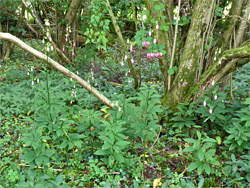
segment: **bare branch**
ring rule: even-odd
[[[46,55],[35,49],[26,44],[18,38],[8,33],[6,33],[0,32],[0,39],[7,40],[14,43],[15,44],[29,53],[44,61],[48,62],[50,64],[56,69],[68,77],[69,77],[76,81],[82,86],[90,92],[101,101],[106,105],[112,108],[111,101],[101,94],[100,94],[98,90],[97,90],[89,84],[84,80],[69,70],[52,59]]]

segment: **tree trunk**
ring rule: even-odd
[[[170,90],[166,94],[163,103],[170,105],[179,103],[182,98],[196,81],[197,64],[200,58],[200,47],[202,44],[202,38],[205,28],[208,23],[206,17],[208,15],[211,8],[212,0],[205,0],[207,1],[200,0],[196,0],[195,7],[193,12],[192,19],[188,34],[184,48],[183,54],[181,58],[181,61],[177,75],[174,80],[173,84]]]

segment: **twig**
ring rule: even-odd
[[[175,53],[176,44],[178,29],[179,16],[181,3],[181,0],[179,0],[178,5],[178,12],[176,20],[175,31],[174,41],[173,45],[172,52],[171,60],[169,69],[171,69],[173,66],[174,57]],[[169,73],[168,80],[168,90],[170,90],[171,84],[171,76]]]
[[[23,163],[19,163],[21,164],[18,164],[18,166],[30,167],[30,165],[27,165]],[[55,171],[63,171],[63,169],[52,169]],[[44,169],[44,167],[37,166],[39,167],[36,168],[40,169]]]
[[[151,150],[153,148],[159,138],[160,134],[162,130],[162,126],[161,125],[160,130],[157,136],[157,137],[154,142],[153,145],[148,149]]]

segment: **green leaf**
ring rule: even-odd
[[[204,169],[204,163],[200,163],[197,169],[197,172],[199,176],[203,171]]]
[[[245,102],[243,103],[246,104],[250,105],[250,98],[247,98]]]
[[[111,185],[109,181],[108,181],[104,184],[104,188],[111,188]]]
[[[210,164],[205,163],[204,166],[204,168],[207,174],[209,175],[211,173],[211,169],[209,165]]]
[[[126,141],[118,141],[115,145],[121,146],[125,146],[130,144],[130,142]]]
[[[221,145],[221,141],[222,141],[220,136],[217,136],[216,139],[218,144]]]
[[[140,188],[139,184],[136,182],[136,180],[133,181],[134,187],[135,188]]]
[[[201,138],[201,134],[198,130],[197,132],[197,134],[199,141]]]
[[[59,184],[63,183],[63,179],[62,175],[59,175],[57,176],[55,181],[57,182],[57,185],[61,185]]]
[[[27,164],[28,163],[32,162],[35,158],[34,154],[31,152],[29,153],[27,153],[22,156],[22,160],[23,158]]]
[[[198,167],[200,163],[201,162],[194,162],[192,163],[188,166],[187,171],[191,172],[192,171],[197,168],[198,168]]]
[[[103,150],[97,150],[95,153],[95,155],[107,155],[108,154],[107,151]]]
[[[60,148],[65,148],[68,144],[68,142],[64,141],[60,146]]]
[[[198,188],[202,188],[202,187],[204,183],[204,180],[206,180],[202,177],[199,182],[198,187]]]
[[[175,69],[172,68],[168,69],[168,73],[169,75],[173,75],[174,74],[174,70]]]
[[[112,145],[109,143],[105,143],[102,147],[103,151],[104,150],[111,148]]]
[[[198,153],[198,157],[201,162],[204,158],[204,154],[203,151],[199,150]]]
[[[195,143],[197,141],[191,138],[187,138],[183,140],[188,143]]]

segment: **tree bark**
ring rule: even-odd
[[[200,0],[196,0],[195,6],[192,17],[191,23],[186,41],[181,61],[177,75],[174,80],[171,89],[166,94],[163,103],[168,104],[176,104],[180,102],[184,95],[190,88],[196,80],[197,63],[199,60],[200,51],[200,47],[202,44],[202,39],[203,33],[205,28],[208,23],[206,17],[208,14],[211,7],[212,0],[205,0],[207,1]]]
[[[44,61],[48,62],[50,64],[56,69],[68,77],[73,79],[74,80],[75,80],[82,86],[90,92],[101,101],[106,105],[112,108],[112,106],[111,101],[101,94],[100,93],[100,92],[93,87],[84,80],[79,77],[75,74],[46,55],[40,52],[29,46],[16,37],[8,33],[6,33],[0,32],[0,39],[6,40],[15,44],[29,53]]]

